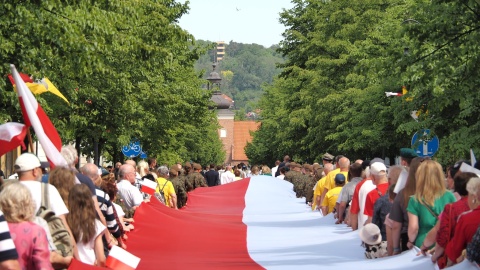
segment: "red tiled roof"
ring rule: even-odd
[[[259,128],[260,124],[259,122],[251,121],[234,121],[234,136],[233,157],[233,161],[249,161],[245,153],[244,148],[247,144],[247,142],[251,142],[252,138],[250,134],[251,131],[255,131]]]

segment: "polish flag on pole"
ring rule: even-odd
[[[136,269],[141,259],[137,257],[123,249],[117,246],[112,246],[112,247],[106,260],[106,266],[110,268],[110,269],[121,270],[132,270]]]
[[[25,149],[24,139],[26,135],[27,131],[27,127],[23,124],[14,122],[11,122],[0,125],[0,156],[1,156],[13,150],[19,146],[22,146],[23,149]]]
[[[144,180],[141,187],[141,192],[143,192],[147,194],[152,195],[154,194],[157,186],[157,183],[154,182],[149,180]]]
[[[67,164],[60,152],[62,145],[61,139],[57,131],[52,123],[29,89],[28,88],[17,71],[14,65],[10,65],[13,77],[17,90],[19,101],[26,126],[28,127],[32,126],[41,144],[52,169],[56,166],[67,166]]]

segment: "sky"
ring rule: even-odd
[[[179,22],[180,26],[191,34],[197,39],[212,41],[224,41],[228,44],[231,41],[242,43],[250,44],[254,43],[269,47],[280,42],[285,28],[279,21],[279,14],[283,8],[288,9],[292,8],[293,4],[288,0],[190,0],[190,9],[188,14],[183,15]],[[177,0],[182,4],[186,0]]]

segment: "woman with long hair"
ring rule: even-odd
[[[408,237],[408,215],[406,211],[410,197],[415,193],[416,189],[416,179],[415,174],[421,162],[426,159],[422,157],[414,157],[411,162],[408,173],[407,181],[405,187],[399,191],[394,200],[392,206],[390,213],[389,218],[392,221],[391,226],[392,228],[391,235],[393,247],[393,255],[398,254],[408,249],[407,247]]]
[[[466,172],[461,172],[456,174],[453,180],[454,190],[461,198],[461,199],[451,204],[446,205],[443,212],[440,216],[439,220],[434,228],[429,232],[422,245],[421,248],[422,253],[425,253],[436,241],[434,253],[431,258],[432,262],[437,262],[438,259],[441,258],[438,262],[439,269],[443,269],[446,265],[446,260],[444,253],[445,248],[452,238],[454,234],[458,218],[463,213],[470,210],[468,203],[468,192],[466,188],[467,184],[471,178],[477,177],[474,173]]]
[[[69,208],[68,201],[68,195],[70,190],[75,184],[75,173],[71,170],[67,168],[63,167],[57,166],[50,172],[48,180],[50,184],[56,187],[59,193],[67,208]]]
[[[33,222],[35,215],[35,203],[28,188],[17,182],[12,182],[5,185],[0,195],[0,207],[3,212],[11,234],[16,236],[12,237],[18,254],[18,261],[22,269],[53,269],[50,260],[50,254],[46,232],[41,226]]]
[[[434,227],[437,222],[439,214],[444,210],[445,205],[456,201],[454,195],[446,189],[445,178],[441,165],[437,162],[432,160],[424,160],[420,165],[415,175],[417,181],[415,194],[411,196],[407,208],[409,222],[408,225],[408,241],[407,246],[411,249],[414,245],[420,248],[428,232]]]
[[[70,227],[77,245],[79,257],[79,260],[90,265],[105,266],[105,261],[106,261],[102,239],[102,237],[106,230],[106,228],[96,217],[96,213],[90,190],[85,184],[80,184],[74,186],[70,191],[68,199],[70,210],[70,212],[67,216],[67,221]]]

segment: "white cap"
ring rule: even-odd
[[[370,223],[368,223],[368,224],[364,226],[359,230],[359,234],[362,241],[367,244],[370,245],[376,245],[380,243],[381,243],[382,239],[381,233],[379,228],[376,224]]]
[[[41,165],[40,161],[37,156],[31,153],[24,153],[21,155],[16,159],[14,167],[16,172],[20,172],[27,171],[31,170],[35,168],[41,167]]]
[[[385,165],[383,163],[379,162],[376,162],[370,165],[370,174],[375,175],[380,175],[382,171],[383,171],[385,174],[387,170]]]

